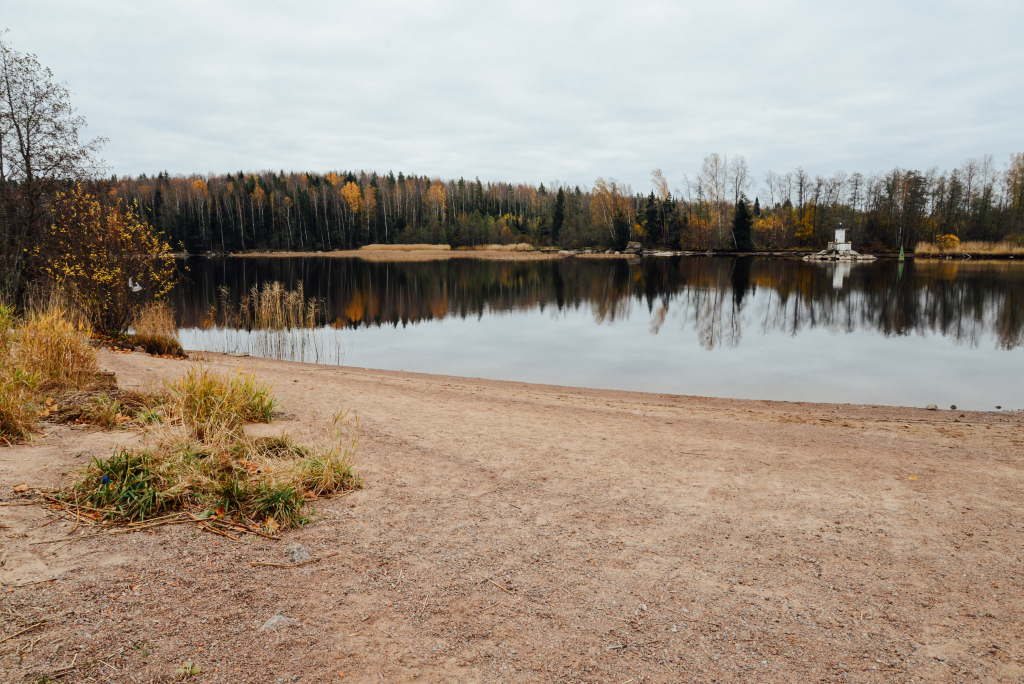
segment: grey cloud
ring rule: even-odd
[[[116,173],[234,171],[266,168],[292,170],[368,169],[539,182],[550,177],[587,185],[603,174],[646,188],[651,167],[662,167],[676,186],[711,151],[745,155],[756,173],[802,166],[813,173],[884,170],[893,166],[950,168],[969,156],[992,153],[998,163],[1024,148],[1024,93],[1019,74],[1024,58],[1024,9],[1017,3],[636,2],[536,3],[406,2],[270,4],[230,2],[205,3],[61,2],[41,0],[5,10],[8,38],[17,50],[37,53],[71,88],[94,133],[111,138],[104,154]]]

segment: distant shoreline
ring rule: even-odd
[[[458,259],[470,259],[504,261],[538,261],[568,258],[615,259],[700,257],[756,257],[799,258],[816,253],[816,250],[774,250],[743,252],[735,251],[676,251],[646,250],[641,253],[609,253],[597,250],[539,250],[533,251],[421,249],[416,251],[378,249],[372,250],[296,251],[260,251],[235,253],[223,252],[193,253],[177,253],[178,258],[268,258],[286,258],[291,257],[314,258],[357,258],[369,261],[428,261]],[[956,258],[1014,260],[1013,255],[969,255],[963,256],[957,254]],[[955,258],[951,255],[917,255],[905,254],[905,259],[910,260],[917,258],[930,259]],[[898,259],[899,252],[881,252],[871,254],[879,259]]]

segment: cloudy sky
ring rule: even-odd
[[[783,172],[801,166],[812,173],[877,172],[895,167],[950,169],[969,157],[991,154],[1001,169],[1010,153],[1024,152],[1024,3],[1018,1],[848,1],[546,2],[274,2],[93,0],[6,2],[1,21],[12,48],[34,54],[68,84],[92,134],[110,138],[103,155],[117,174],[216,172],[265,169],[304,170],[360,169],[497,180],[591,184],[597,176],[611,176],[646,190],[652,168],[661,167],[676,188],[709,152],[744,156],[759,180],[768,169]]]

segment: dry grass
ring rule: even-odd
[[[88,340],[88,329],[51,299],[48,308],[32,308],[19,320],[10,306],[0,305],[0,441],[7,444],[26,440],[30,437],[37,417],[49,415],[49,407],[54,401],[52,396],[82,389],[102,379],[95,353]]]
[[[38,377],[38,388],[43,391],[80,389],[92,383],[100,371],[94,350],[89,343],[90,330],[80,324],[76,325],[66,309],[53,307],[43,310],[30,310],[14,327],[9,346],[10,362],[28,374]]]
[[[492,251],[515,252],[525,252],[536,251],[535,247],[526,243],[505,244],[499,244],[477,245],[476,246],[461,248],[470,251]]]
[[[237,373],[227,376],[214,373],[199,364],[191,367],[184,376],[168,386],[172,399],[173,410],[187,428],[190,438],[199,441],[206,441],[217,435],[225,435],[233,438],[241,434],[245,422],[271,422],[273,411],[279,404],[270,394],[270,387],[258,381],[251,374]]]
[[[87,505],[105,511],[108,518],[120,521],[140,521],[174,510],[204,510],[206,516],[235,516],[247,524],[263,524],[268,531],[304,523],[304,505],[312,499],[362,487],[362,480],[351,468],[356,441],[344,415],[337,416],[324,436],[309,447],[298,444],[288,436],[255,439],[245,435],[237,415],[268,415],[277,401],[269,396],[269,389],[251,377],[237,373],[224,378],[195,366],[182,382],[171,386],[170,414],[178,418],[151,431],[147,448],[120,449],[107,459],[97,459],[75,474],[74,497]]]
[[[159,302],[142,309],[132,325],[133,333],[128,339],[131,344],[141,346],[150,354],[184,357],[185,355],[178,338],[177,326],[170,306],[165,302]]]
[[[938,244],[930,242],[918,242],[913,253],[917,256],[936,256],[968,254],[986,256],[1024,256],[1024,244],[1006,241],[997,242],[968,241],[957,244]]]
[[[54,422],[81,424],[90,424],[106,429],[138,427],[162,423],[167,419],[168,394],[164,392],[141,392],[110,387],[105,389],[70,392],[46,405],[40,416]]]
[[[249,330],[288,330],[315,327],[320,317],[321,306],[316,299],[307,299],[301,281],[295,290],[289,290],[278,281],[265,283],[262,290],[253,285],[250,292],[241,299],[236,325]]]
[[[444,244],[433,245],[431,244],[373,244],[360,247],[361,251],[451,251],[450,245]]]

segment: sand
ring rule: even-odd
[[[258,431],[301,433],[342,406],[358,414],[361,436],[357,464],[369,487],[348,497],[318,503],[316,521],[276,542],[248,537],[244,544],[178,527],[58,544],[32,544],[68,536],[73,524],[35,506],[2,506],[1,639],[46,618],[45,624],[1,644],[0,681],[38,681],[45,674],[67,672],[62,681],[167,682],[186,659],[202,667],[201,682],[897,682],[1022,681],[1021,465],[1024,443],[1021,414],[727,400],[582,389],[208,356],[210,366],[251,368],[273,383],[287,415]],[[139,435],[51,426],[31,445],[0,449],[0,499],[17,504],[10,485],[54,486],[72,466]],[[100,359],[126,386],[143,385],[183,372],[188,362],[103,353]],[[296,568],[251,567],[253,561],[287,562],[286,547],[304,544],[319,561]],[[260,629],[274,615],[295,621],[274,631]]]

